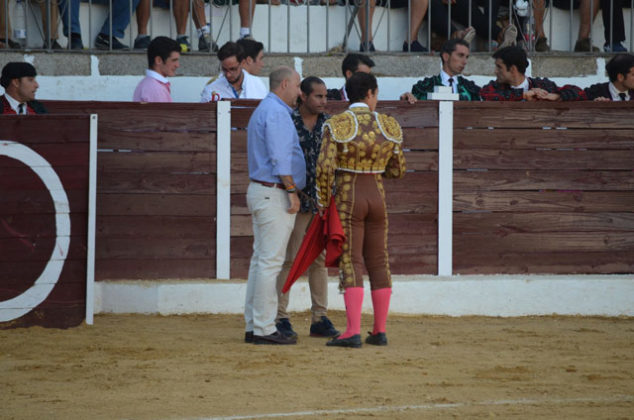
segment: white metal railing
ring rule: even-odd
[[[580,9],[574,9],[572,0],[554,0],[554,7],[546,0],[456,0],[453,4],[444,0],[375,0],[378,4],[372,13],[370,0],[259,0],[266,3],[256,5],[249,0],[161,0],[164,7],[157,7],[157,0],[152,0],[153,6],[146,10],[147,32],[151,37],[162,35],[174,38],[182,30],[197,51],[198,29],[207,26],[218,45],[240,38],[241,21],[246,21],[254,38],[264,43],[266,51],[280,53],[312,53],[336,50],[358,51],[365,41],[372,40],[376,51],[399,52],[414,41],[410,29],[417,26],[416,8],[427,1],[428,7],[424,9],[425,19],[416,35],[425,48],[438,47],[442,40],[469,26],[477,26],[478,35],[472,45],[473,51],[491,51],[497,47],[496,39],[502,27],[511,21],[519,31],[518,41],[529,51],[534,51],[539,37],[545,35],[552,50],[574,51],[578,40],[586,35],[593,41],[583,44],[589,49],[592,43],[602,50],[603,44],[616,45],[624,38],[622,44],[627,50],[634,51],[634,0],[580,0]],[[116,40],[108,39],[110,48],[118,41],[132,47],[140,29],[141,8],[150,6],[150,0],[60,0],[0,0],[0,47],[18,49],[55,49],[59,46],[70,49],[73,45],[68,40],[69,32],[80,31],[84,49],[95,49],[95,37],[102,31],[115,35]],[[600,8],[614,7],[615,14],[600,10],[607,17],[591,20],[591,11]],[[122,20],[124,28],[116,28]],[[251,18],[249,12],[252,8],[255,13]],[[364,32],[364,26],[372,29]],[[368,43],[364,49],[372,49]]]

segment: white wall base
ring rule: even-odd
[[[634,316],[634,275],[526,275],[460,276],[442,277],[422,276],[393,276],[393,297],[390,309],[392,313],[458,316],[469,315],[498,316],[559,315],[612,316]],[[195,313],[243,313],[246,282],[201,281],[101,281],[95,283],[95,313],[140,313],[165,315]],[[289,311],[304,311],[310,308],[310,297],[308,285],[304,278],[292,287]],[[329,309],[344,310],[343,298],[339,293],[337,280],[332,277],[329,286]],[[363,307],[365,312],[372,312],[371,298],[366,284],[366,296]]]

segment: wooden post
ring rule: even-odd
[[[435,92],[430,95],[431,99],[439,100],[439,108],[438,115],[439,119],[438,140],[439,149],[438,186],[438,276],[451,276],[453,272],[453,263],[452,259],[453,245],[453,144],[453,100],[458,100],[460,96],[451,92],[451,88],[436,87]]]
[[[91,114],[90,119],[89,171],[88,208],[87,252],[86,287],[86,323],[91,326],[94,321],[94,290],[95,256],[96,214],[97,167],[97,138],[98,114]]]
[[[216,229],[216,278],[226,280],[230,279],[230,272],[231,198],[230,192],[231,188],[231,103],[228,101],[217,101],[217,206]]]

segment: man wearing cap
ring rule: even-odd
[[[36,80],[36,70],[31,64],[24,62],[10,62],[3,67],[0,79],[0,84],[5,90],[5,94],[0,97],[0,114],[16,114],[20,115],[35,114],[43,114],[47,112],[43,105],[39,102],[35,100],[35,94],[39,86]]]

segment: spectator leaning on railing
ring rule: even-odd
[[[606,70],[609,77],[609,82],[596,84],[584,89],[588,99],[596,101],[634,101],[634,55],[630,54],[617,54],[606,65]]]
[[[459,99],[463,101],[481,101],[479,93],[480,87],[473,82],[464,78],[461,74],[466,66],[470,52],[468,43],[461,39],[452,39],[444,43],[441,50],[440,55],[442,66],[440,74],[435,76],[429,77],[419,81],[412,87],[412,91],[404,93],[400,97],[401,100],[407,100],[411,103],[428,98],[428,94],[433,92],[435,86],[447,86],[452,88],[453,93],[459,94]]]
[[[525,71],[529,64],[525,51],[516,45],[497,50],[493,55],[495,59],[495,70],[496,80],[492,81],[481,89],[480,94],[483,100],[490,101],[536,101],[540,100],[555,101],[572,101],[585,100],[586,96],[583,90],[573,85],[567,85],[560,87],[546,78],[533,78],[525,76]]]

